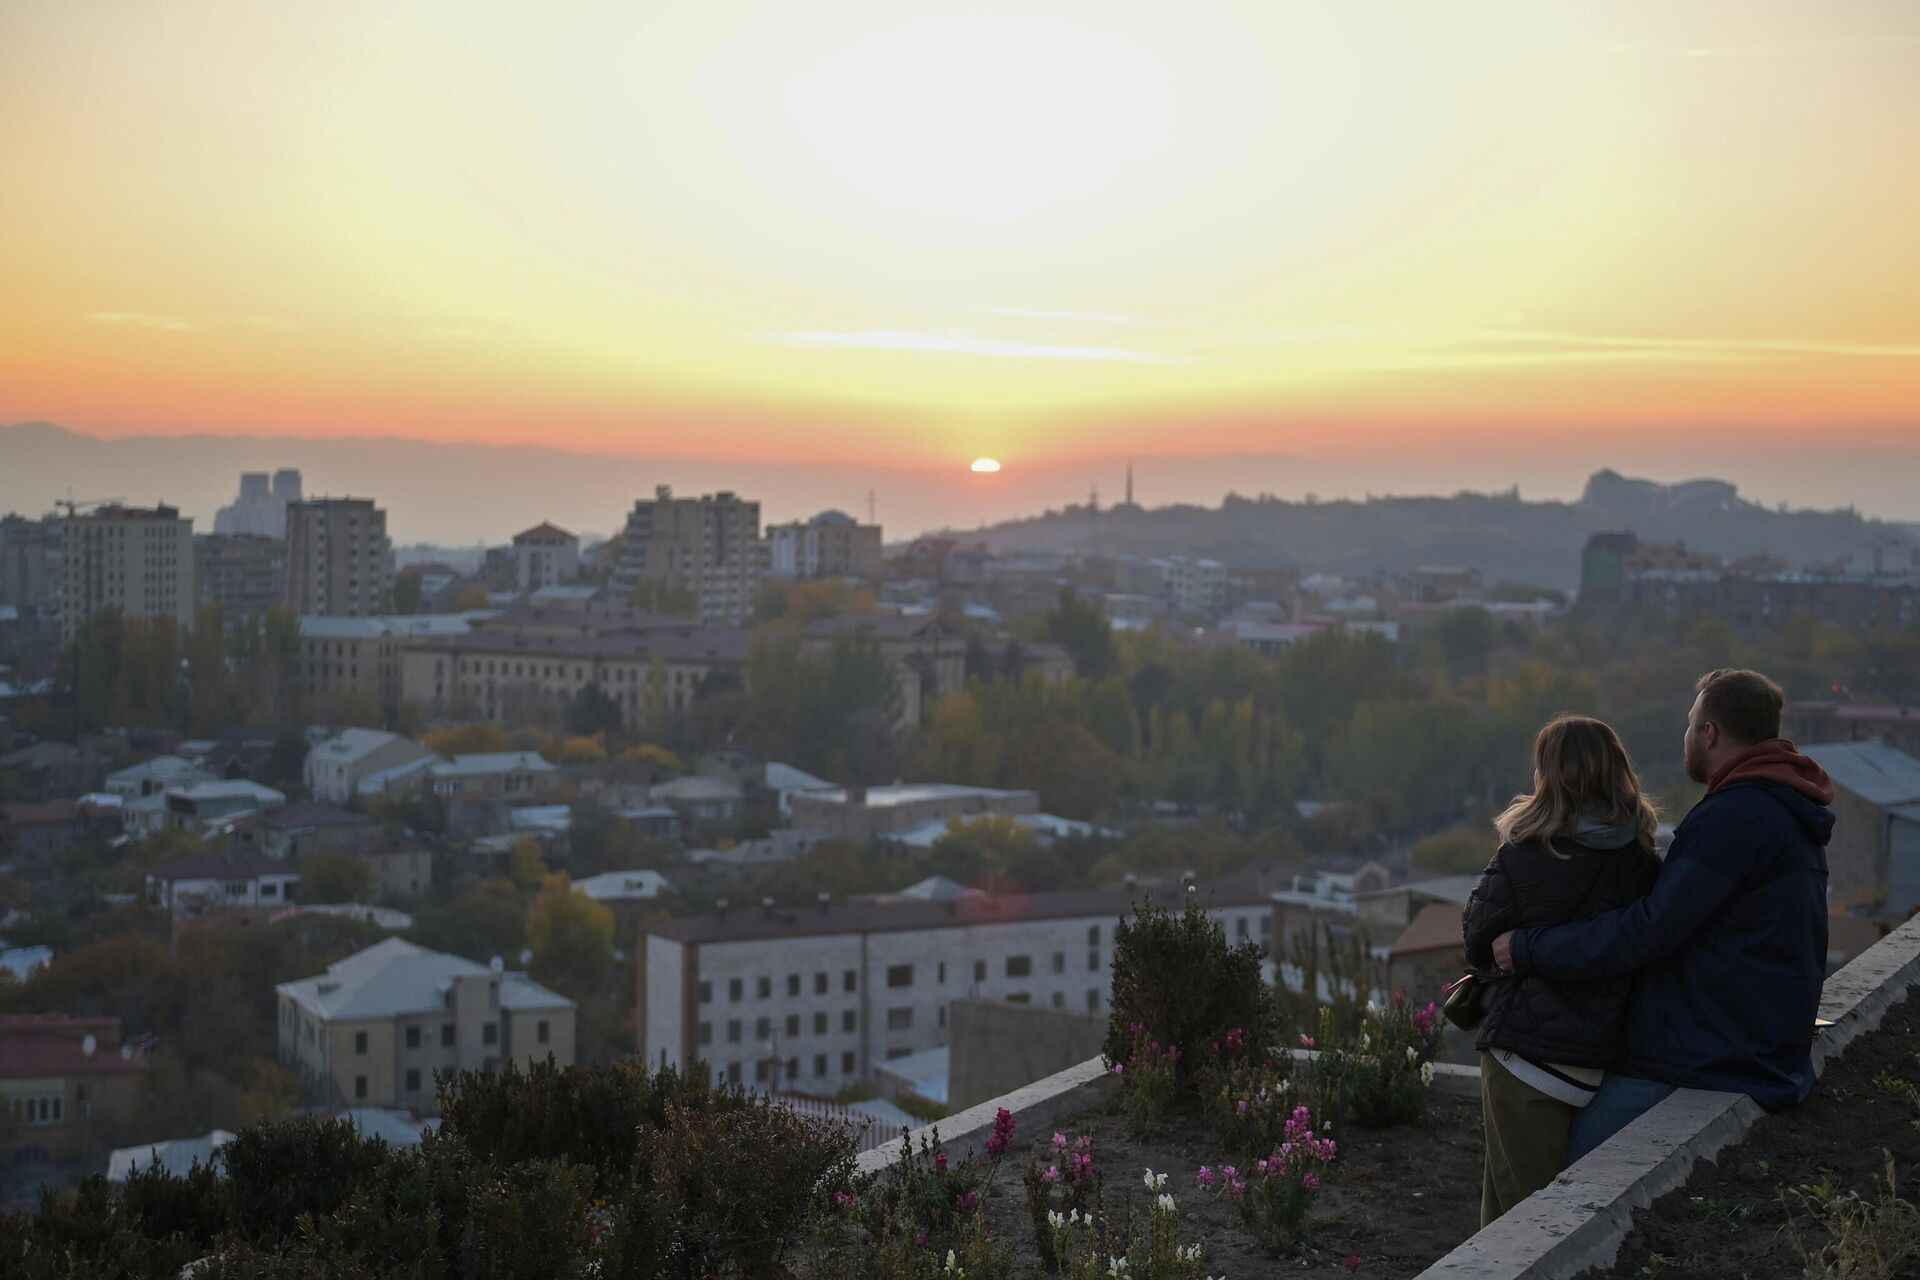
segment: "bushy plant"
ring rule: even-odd
[[[1123,1065],[1136,1050],[1141,1028],[1149,1039],[1175,1049],[1175,1075],[1186,1086],[1203,1060],[1202,1051],[1231,1028],[1239,1028],[1247,1043],[1262,1051],[1276,1041],[1280,1025],[1277,997],[1262,979],[1263,952],[1253,941],[1229,945],[1223,926],[1203,909],[1192,891],[1179,912],[1142,903],[1116,927],[1110,1018],[1103,1053],[1109,1065]]]
[[[1386,1004],[1369,1006],[1362,1014],[1358,1032],[1351,1040],[1337,1035],[1333,1013],[1323,1012],[1319,1038],[1302,1037],[1303,1046],[1318,1052],[1300,1073],[1303,1098],[1315,1107],[1324,1118],[1369,1129],[1416,1122],[1426,1113],[1434,1071],[1432,1059],[1439,1045],[1441,1030],[1438,1006],[1432,1003],[1416,1008],[1397,991]]]
[[[1135,1132],[1150,1132],[1159,1128],[1181,1100],[1180,1068],[1182,1055],[1177,1045],[1161,1043],[1150,1035],[1144,1026],[1136,1024],[1133,1030],[1132,1047],[1124,1061],[1115,1063],[1113,1070],[1122,1079],[1121,1105]]]
[[[1065,1134],[1056,1132],[1046,1150],[1029,1158],[1024,1175],[1027,1204],[1034,1231],[1035,1245],[1044,1269],[1057,1271],[1059,1260],[1054,1254],[1050,1219],[1071,1212],[1089,1212],[1101,1197],[1102,1179],[1092,1151],[1092,1137],[1085,1134],[1070,1142]]]
[[[1208,1109],[1216,1133],[1226,1150],[1237,1156],[1248,1156],[1268,1151],[1283,1139],[1285,1125],[1302,1094],[1294,1079],[1294,1061],[1289,1054],[1278,1059],[1245,1057],[1221,1064],[1214,1074]]]
[[[363,1138],[348,1120],[294,1119],[255,1126],[239,1133],[216,1157],[224,1168],[229,1229],[249,1240],[270,1241],[289,1236],[301,1215],[320,1217],[333,1213],[392,1156],[384,1140]]]
[[[1194,1180],[1203,1189],[1215,1190],[1233,1200],[1247,1229],[1272,1257],[1299,1250],[1306,1243],[1308,1213],[1322,1186],[1322,1170],[1333,1161],[1338,1151],[1334,1140],[1316,1135],[1309,1107],[1300,1104],[1289,1113],[1279,1143],[1248,1170],[1227,1164],[1217,1170],[1202,1165]]]

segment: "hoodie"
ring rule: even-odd
[[[1827,956],[1826,849],[1834,826],[1832,782],[1818,766],[1778,738],[1743,753],[1715,774],[1707,795],[1678,826],[1654,890],[1641,901],[1586,922],[1517,932],[1513,940],[1514,971],[1568,981],[1634,973],[1619,1072],[1676,1086],[1745,1092],[1771,1111],[1802,1101],[1814,1085],[1810,1053]]]

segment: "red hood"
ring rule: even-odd
[[[1752,780],[1768,781],[1785,785],[1823,806],[1830,805],[1835,797],[1834,785],[1828,775],[1816,762],[1796,750],[1791,742],[1783,738],[1775,738],[1755,745],[1725,763],[1709,781],[1708,794],[1736,782]]]

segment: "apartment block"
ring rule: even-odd
[[[299,648],[294,673],[302,692],[309,697],[366,695],[389,718],[402,700],[402,657],[404,645],[415,639],[464,633],[487,613],[384,615],[366,617],[302,616],[299,620]]]
[[[262,536],[284,541],[286,534],[286,507],[302,500],[302,477],[299,469],[283,468],[273,473],[249,472],[241,474],[238,494],[233,504],[217,509],[214,522],[214,533],[219,534]]]
[[[106,609],[116,608],[127,618],[150,619],[170,616],[183,628],[191,625],[195,607],[194,560],[191,519],[181,517],[174,507],[136,508],[110,505],[67,516],[62,522],[61,573],[62,639],[70,642],[84,620]]]
[[[651,500],[637,500],[626,521],[623,544],[613,579],[624,594],[644,580],[663,582],[693,592],[699,620],[706,625],[741,625],[750,615],[763,572],[759,504],[726,491],[694,498],[675,498],[670,486],[662,485]]]
[[[285,602],[287,587],[286,543],[280,538],[253,534],[214,534],[196,536],[193,542],[196,586],[199,603],[221,605],[228,620],[261,616],[272,606]]]
[[[123,1042],[118,1017],[81,1018],[60,1014],[0,1015],[0,1144],[0,1159],[15,1168],[44,1165],[91,1164],[112,1149],[121,1134],[141,1118],[147,1060],[142,1050]]]
[[[878,1065],[948,1043],[948,1003],[959,998],[981,998],[1096,1013],[1107,1009],[1115,925],[1136,902],[1154,899],[1176,906],[1188,890],[1177,884],[1154,889],[1123,888],[1005,897],[970,896],[942,902],[860,900],[802,908],[729,909],[642,925],[635,949],[638,1053],[652,1066],[704,1063],[715,1079],[823,1094],[867,1080]],[[1272,916],[1268,885],[1252,873],[1192,889],[1222,921],[1231,940],[1265,940]]]
[[[578,577],[579,559],[579,537],[546,521],[515,536],[512,541],[516,586],[522,593],[573,582]]]
[[[844,578],[879,579],[884,568],[881,526],[874,524],[861,524],[843,512],[831,509],[806,520],[768,527],[769,576],[786,579]]]
[[[325,498],[286,504],[287,570],[287,602],[301,614],[358,617],[377,614],[385,605],[392,578],[392,552],[386,529],[386,514],[369,499]]]
[[[324,974],[277,986],[280,1062],[299,1071],[308,1088],[327,1105],[396,1107],[426,1115],[436,1110],[435,1073],[468,1070],[493,1071],[512,1061],[524,1068],[551,1055],[561,1066],[574,1064],[576,1004],[525,976],[425,949],[391,937],[330,966]]]
[[[1227,593],[1226,571],[1223,563],[1211,559],[1182,556],[1172,556],[1163,561],[1166,591],[1175,610],[1191,614],[1216,614],[1226,607]]]

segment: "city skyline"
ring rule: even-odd
[[[580,6],[558,22],[427,2],[303,12],[202,1],[146,10],[17,3],[0,15],[0,164],[37,178],[16,190],[0,264],[13,303],[0,318],[0,420],[48,419],[92,434],[379,436],[731,461],[830,461],[951,473],[955,497],[1086,456],[1279,453],[1328,467],[1516,457],[1532,476],[1599,434],[1643,471],[1678,447],[1741,454],[1749,488],[1793,477],[1808,451],[1853,456],[1861,484],[1913,454],[1920,413],[1920,333],[1900,283],[1920,276],[1920,175],[1902,157],[1920,119],[1920,12],[1908,7],[1703,4],[1658,11],[1555,6],[1059,6],[1042,13],[944,2],[905,16],[876,4]],[[964,469],[985,454],[1007,469],[983,481]]]

